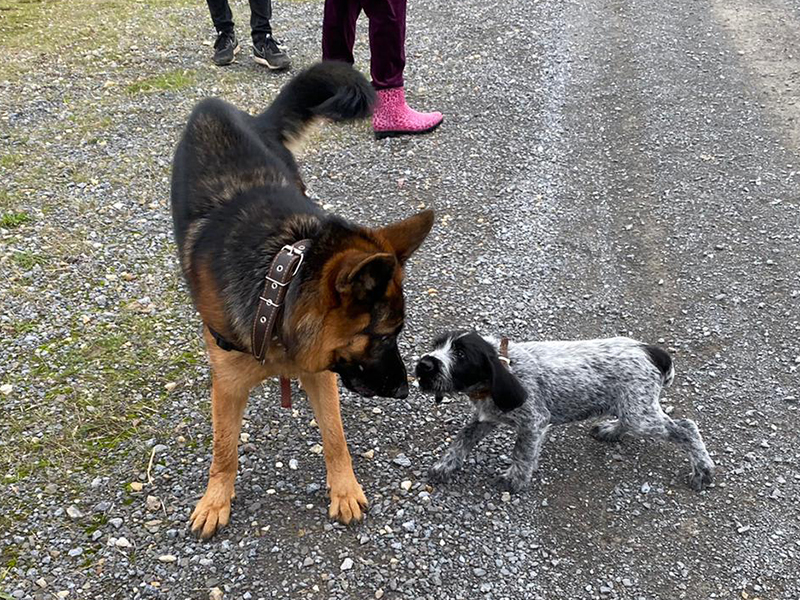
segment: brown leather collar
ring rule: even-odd
[[[499,358],[502,363],[508,368],[510,365],[510,360],[508,356],[508,348],[509,340],[507,337],[503,337],[500,342],[499,349]]]
[[[263,363],[275,334],[275,330],[277,323],[289,285],[301,266],[304,259],[304,254],[311,244],[310,240],[304,239],[290,245],[286,245],[277,253],[272,262],[265,279],[265,285],[262,293],[259,297],[259,302],[253,324],[251,339],[251,348],[253,356],[258,360]]]
[[[305,251],[309,248],[312,240],[304,239],[289,245],[285,245],[272,261],[266,279],[264,290],[260,296],[251,336],[251,349],[253,356],[263,364],[270,345],[275,336],[275,327],[290,283],[299,270],[304,258]],[[207,326],[218,347],[225,351],[236,351],[246,353],[244,349],[229,341],[211,327]],[[291,408],[291,386],[288,378],[281,376],[281,407]]]

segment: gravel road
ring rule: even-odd
[[[0,67],[0,292],[0,476],[0,598],[256,600],[270,598],[561,599],[798,599],[800,556],[800,156],[800,3],[796,0],[537,0],[410,1],[408,91],[415,106],[445,112],[445,124],[432,136],[374,142],[367,124],[322,127],[300,159],[310,190],[327,208],[375,226],[428,206],[437,209],[435,230],[408,268],[408,318],[401,349],[411,367],[436,331],[456,325],[527,340],[628,335],[667,347],[676,359],[676,381],[661,400],[669,413],[696,419],[718,468],[717,485],[699,494],[687,488],[688,462],[670,445],[632,441],[607,446],[589,438],[586,423],[552,430],[531,490],[509,498],[492,481],[509,459],[512,437],[502,430],[486,439],[453,483],[431,488],[424,473],[468,418],[469,403],[452,399],[439,406],[415,391],[404,401],[343,397],[344,420],[356,471],[372,504],[364,523],[350,528],[327,521],[323,462],[310,408],[297,390],[294,410],[280,409],[276,381],[253,393],[246,417],[232,524],[208,543],[194,540],[186,528],[189,511],[202,492],[210,459],[209,385],[197,320],[177,271],[167,202],[171,153],[190,109],[201,96],[219,95],[253,112],[266,105],[290,75],[273,75],[251,64],[249,47],[224,71],[210,64],[208,15],[202,1],[115,2],[94,12],[81,0],[68,15],[60,2],[48,2],[0,42],[10,60]],[[318,58],[322,3],[277,1],[275,27],[300,69]],[[366,70],[366,29],[360,24],[357,59]],[[240,26],[247,22],[246,2],[233,3]]]

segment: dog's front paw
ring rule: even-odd
[[[363,513],[368,506],[368,501],[361,486],[353,474],[349,476],[343,476],[336,478],[329,478],[330,484],[330,498],[329,517],[346,525],[363,520]]]
[[[428,470],[428,480],[432,483],[446,483],[450,481],[457,468],[452,463],[439,461]]]
[[[690,487],[696,491],[701,491],[713,483],[713,467],[707,466],[697,466],[694,470],[690,479]]]
[[[232,486],[214,483],[210,481],[206,492],[193,511],[190,518],[192,532],[196,537],[207,539],[211,537],[220,529],[224,527],[229,523],[231,511],[231,501],[235,494]]]
[[[498,486],[503,490],[513,493],[518,493],[524,490],[529,486],[531,478],[515,469],[511,468],[500,476],[496,480]]]

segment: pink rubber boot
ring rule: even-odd
[[[377,90],[378,100],[373,116],[373,127],[376,139],[411,134],[422,134],[431,132],[443,122],[443,116],[440,112],[422,113],[412,110],[406,103],[403,87]]]

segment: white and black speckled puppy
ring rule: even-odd
[[[420,359],[415,370],[422,390],[435,394],[438,402],[446,394],[456,392],[467,393],[475,405],[474,417],[430,471],[432,480],[445,481],[460,467],[475,444],[501,422],[514,427],[517,433],[511,465],[500,479],[501,485],[514,492],[527,486],[537,466],[541,448],[548,427],[595,417],[613,417],[593,426],[591,434],[601,441],[617,441],[625,434],[671,440],[687,452],[692,468],[691,487],[699,491],[712,482],[714,467],[695,422],[689,419],[672,419],[662,411],[659,401],[661,389],[671,384],[674,373],[671,356],[662,349],[623,337],[585,341],[569,341],[508,343],[508,367],[500,359],[498,339],[482,337],[474,332],[456,331],[441,335],[434,342],[434,350]]]

